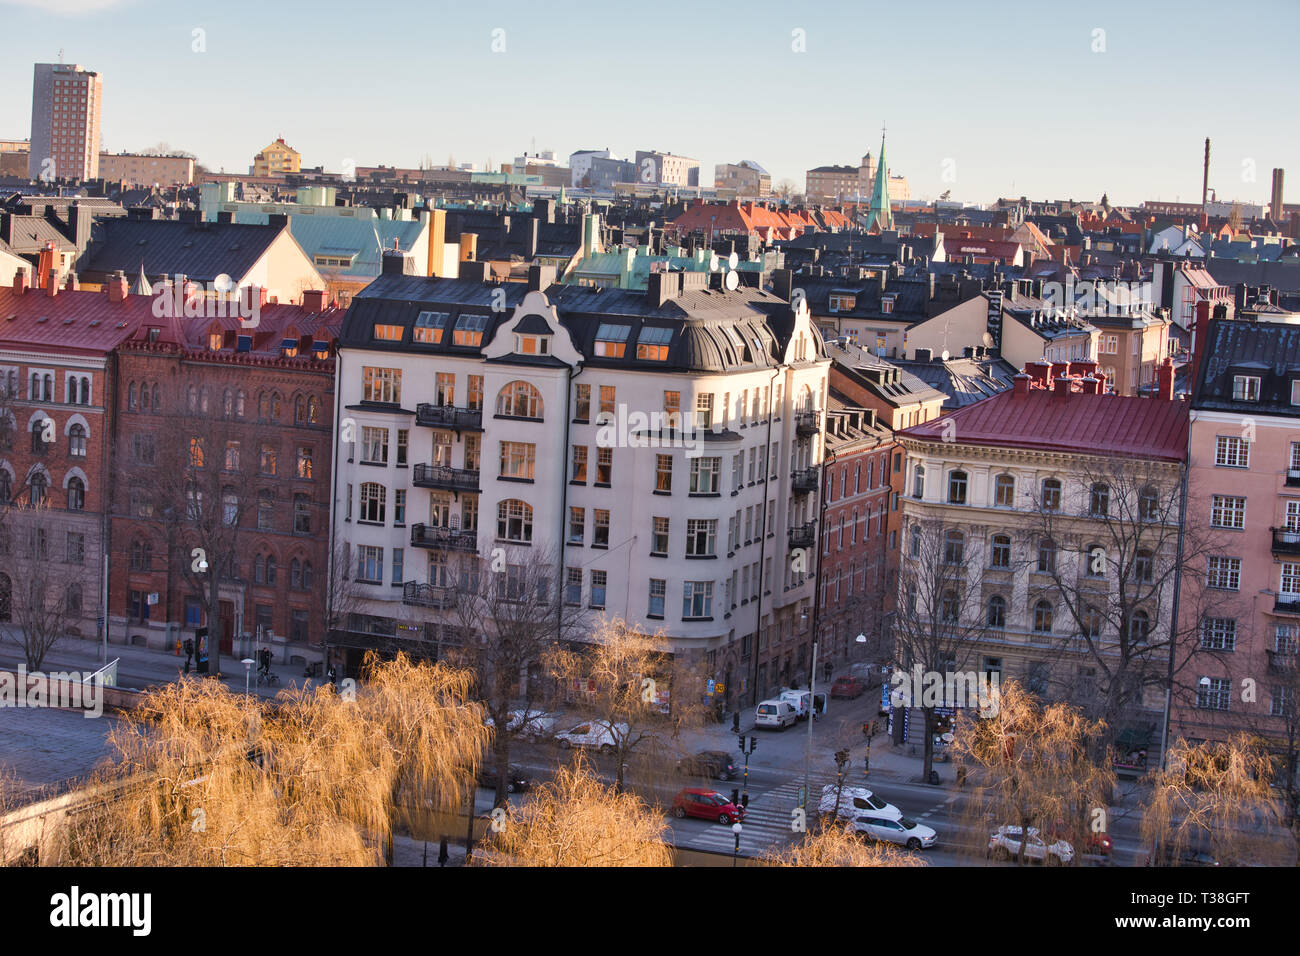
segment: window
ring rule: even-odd
[[[1144,486],[1139,493],[1138,506],[1139,520],[1150,521],[1159,520],[1160,502],[1158,490],[1152,486]]]
[[[1089,514],[1096,517],[1103,517],[1109,515],[1110,490],[1108,485],[1103,483],[1093,483],[1090,489]]]
[[[1246,504],[1246,498],[1235,496],[1212,495],[1212,504],[1211,525],[1216,528],[1235,529],[1244,529],[1244,523]]]
[[[1244,438],[1233,436],[1221,436],[1216,436],[1216,455],[1215,462],[1216,466],[1245,468],[1249,466],[1249,443]]]
[[[967,474],[963,471],[954,471],[949,474],[948,491],[948,502],[952,504],[966,504],[968,480]]]
[[[1033,627],[1034,633],[1051,633],[1053,624],[1053,607],[1047,600],[1041,600],[1035,604]]]
[[[298,446],[297,451],[297,477],[301,479],[309,479],[313,477],[313,448],[310,446]]]
[[[1241,558],[1221,556],[1210,556],[1207,561],[1207,586],[1214,589],[1239,590]]]
[[[457,346],[476,347],[481,345],[484,331],[487,324],[487,316],[479,314],[461,313],[457,318],[453,332],[453,344]]]
[[[1300,598],[1300,563],[1285,562],[1281,564],[1279,595],[1285,600],[1294,601]]]
[[[1134,567],[1134,574],[1138,582],[1151,583],[1154,579],[1154,558],[1150,551],[1138,551],[1135,556]]]
[[[593,570],[592,575],[590,608],[595,609],[603,609],[606,604],[607,572],[600,570]]]
[[[652,522],[652,554],[666,557],[669,547],[670,518],[666,517],[653,517]]]
[[[1261,379],[1257,376],[1235,375],[1233,381],[1233,400],[1240,401],[1256,402],[1259,400]]]
[[[1227,678],[1208,678],[1203,678],[1197,682],[1197,691],[1196,708],[1223,711],[1228,711],[1232,689],[1231,680]]]
[[[498,416],[518,418],[541,418],[543,406],[540,392],[532,385],[523,381],[514,381],[502,388],[498,395],[496,412]]]
[[[38,472],[31,475],[28,482],[29,488],[29,500],[32,507],[37,507],[45,503],[48,484],[46,477],[42,474]]]
[[[578,384],[576,387],[574,420],[580,422],[587,422],[590,418],[591,394],[591,386],[587,384]]]
[[[1006,619],[1006,599],[1000,596],[994,595],[989,599],[987,607],[987,625],[992,628],[1001,628],[1005,627]]]
[[[72,511],[80,511],[84,509],[85,503],[85,486],[83,480],[77,477],[74,477],[68,480],[66,497],[67,499],[67,510]]]
[[[550,336],[538,335],[515,334],[515,353],[529,355],[545,355],[549,353]]]
[[[393,548],[392,553],[391,576],[391,583],[395,585],[400,585],[404,583],[404,548]]]
[[[515,499],[507,499],[499,503],[498,510],[497,539],[522,543],[531,543],[533,532],[533,509],[525,502]]]
[[[581,568],[567,567],[566,572],[564,599],[565,604],[569,606],[580,606],[581,602],[583,573]]]
[[[45,439],[46,431],[45,421],[49,421],[52,429],[53,423],[53,419],[48,419],[41,418],[35,420],[32,425],[31,434],[31,453],[35,455],[44,455],[46,451],[47,443]]]
[[[711,617],[712,613],[713,581],[686,581],[684,585],[683,610],[682,615],[684,620],[706,618]]]
[[[964,535],[961,531],[949,530],[944,534],[944,563],[950,565],[962,565],[964,557]]]
[[[500,445],[500,477],[530,481],[534,479],[535,457],[535,444],[503,441]]]
[[[436,405],[446,407],[455,405],[455,373],[437,372],[435,376],[435,391],[434,400]]]
[[[441,344],[449,317],[448,313],[443,312],[423,311],[417,317],[413,329],[412,342],[420,344]]]
[[[995,506],[1002,507],[1013,507],[1015,498],[1015,479],[1010,475],[1003,475],[996,476],[995,483]]]
[[[572,448],[572,457],[571,480],[574,482],[585,483],[587,479],[587,466],[588,450],[587,446],[574,445]]]
[[[945,623],[952,624],[958,622],[960,610],[957,592],[949,588],[942,593],[940,603],[940,618]]]
[[[912,524],[909,536],[910,542],[909,553],[912,558],[920,557],[922,542],[922,530],[919,524]],[[825,536],[829,539],[829,533]]]
[[[925,478],[925,467],[919,463],[914,470],[913,498],[920,499],[924,498]]]
[[[295,534],[311,534],[311,503],[308,495],[299,493],[293,495],[293,529]]]
[[[1236,620],[1229,618],[1207,618],[1202,623],[1200,642],[1200,648],[1209,650],[1230,651],[1235,650],[1236,628]]]
[[[388,341],[399,342],[403,339],[404,327],[400,325],[396,325],[377,323],[373,327],[373,339],[376,341]]]
[[[706,458],[692,458],[690,465],[690,477],[689,490],[691,494],[717,494],[719,490],[720,468],[721,459],[716,457]]]
[[[672,336],[672,329],[665,327],[643,326],[637,341],[637,360],[666,361],[668,357],[669,346]]]
[[[1061,490],[1062,486],[1060,480],[1052,478],[1042,480],[1041,486],[1041,507],[1043,511],[1059,511],[1061,504]]]
[[[713,413],[713,397],[711,393],[696,395],[695,427],[702,430],[706,430],[712,427]]]
[[[67,532],[66,537],[66,559],[67,563],[80,565],[84,563],[85,547],[85,537],[83,533]]]
[[[1055,573],[1056,565],[1056,548],[1053,540],[1049,538],[1043,538],[1039,541],[1037,564],[1037,573],[1050,574]]]
[[[274,499],[273,492],[266,490],[258,492],[257,521],[257,529],[262,530],[272,530],[274,518]]]
[[[681,428],[681,391],[664,391],[663,407],[665,416],[665,426],[675,430]]]
[[[593,548],[607,548],[609,544],[610,524],[610,511],[603,509],[593,509]]]
[[[662,618],[664,614],[666,591],[666,581],[662,579],[653,579],[649,579],[648,605],[647,613],[649,617]]]
[[[373,367],[363,367],[363,400],[369,402],[378,402],[394,404],[400,403],[402,370]]]
[[[992,537],[990,567],[1009,570],[1011,561],[1011,539],[1009,535],[1003,534],[997,534]]]
[[[625,355],[627,342],[631,326],[603,323],[599,325],[595,339],[594,355],[602,357],[621,358]]]
[[[599,447],[597,453],[597,462],[595,480],[595,485],[610,485],[612,481],[612,461],[613,449],[609,447]]]
[[[270,443],[262,443],[260,447],[259,456],[259,472],[264,475],[273,476],[277,473],[277,451],[275,446]]]
[[[381,484],[372,482],[362,483],[360,490],[360,508],[359,521],[369,523],[384,523],[386,508],[386,488]]]
[[[87,448],[87,437],[85,427],[79,423],[72,425],[69,430],[69,445],[68,454],[72,457],[85,457]]]
[[[355,579],[359,582],[381,584],[383,579],[383,548],[374,546],[358,545],[357,569]]]
[[[599,389],[599,413],[598,420],[612,422],[616,411],[616,386],[601,385]]]
[[[717,523],[716,519],[689,519],[687,523],[687,540],[686,555],[691,556],[716,556],[716,537]]]
[[[472,410],[481,410],[483,406],[483,376],[479,375],[468,375],[468,408]]]
[[[585,508],[577,507],[569,507],[569,532],[567,540],[568,544],[583,545],[585,541]]]

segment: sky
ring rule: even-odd
[[[1061,3],[1021,0],[695,3],[482,0],[294,3],[241,0],[0,0],[7,54],[0,62],[0,139],[30,136],[32,64],[63,59],[103,74],[103,148],[116,153],[167,144],[190,152],[213,171],[247,172],[255,153],[279,136],[302,153],[304,166],[340,171],[350,161],[358,166],[507,162],[526,151],[608,148],[627,158],[638,149],[658,149],[699,159],[708,185],[715,164],[752,159],[802,191],[806,169],[825,164],[857,164],[864,153],[878,154],[884,126],[890,171],[908,177],[913,198],[933,198],[950,189],[954,199],[983,204],[1004,196],[1139,203],[1147,199],[1199,201],[1204,138],[1212,139],[1210,185],[1220,200],[1267,203],[1273,166],[1288,167],[1300,178],[1300,132],[1289,71],[1300,26],[1298,0]]]

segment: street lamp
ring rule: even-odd
[[[733,868],[736,868],[741,835],[743,829],[741,822],[736,822],[732,827],[732,831],[734,835],[733,864]]]
[[[246,657],[241,662],[245,667],[245,689],[246,697],[250,695],[250,676],[251,666],[256,662],[251,658]]]

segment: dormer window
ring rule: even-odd
[[[1261,379],[1257,376],[1235,375],[1233,381],[1233,400],[1255,402],[1259,401]]]
[[[828,302],[829,312],[852,311],[856,305],[856,295],[833,294],[829,296]]]
[[[646,326],[641,329],[637,342],[637,358],[642,360],[657,361],[666,361],[668,357],[668,350],[672,335],[672,329],[665,327],[658,327]]]
[[[479,347],[482,343],[483,334],[487,323],[487,316],[481,314],[461,313],[457,318],[453,332],[453,344],[459,346]]]
[[[376,323],[374,326],[374,341],[386,341],[399,342],[403,339],[404,327],[400,325]]]
[[[444,312],[424,311],[417,316],[413,331],[412,339],[414,343],[425,344],[441,344],[449,317],[449,313]]]
[[[223,344],[223,336],[220,330],[208,333],[208,349],[211,351],[220,351]]]
[[[1291,405],[1300,405],[1300,379],[1292,379],[1291,400]]]
[[[515,334],[515,352],[519,354],[532,355],[550,355],[550,336]]]
[[[894,310],[895,296],[891,295],[881,296],[881,312],[886,315],[891,314]]]
[[[621,358],[625,356],[627,340],[630,334],[630,326],[602,323],[598,329],[595,340],[595,354],[600,357]]]

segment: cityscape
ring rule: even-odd
[[[0,116],[0,862],[7,867],[730,867],[900,867],[940,889],[950,868],[983,868],[990,903],[1016,874],[1065,866],[1099,888],[1128,879],[1098,926],[1250,928],[1243,868],[1297,866],[1300,852],[1300,202],[1287,200],[1287,167],[1300,165],[1285,91],[1260,96],[1230,69],[1209,92],[1129,93],[1117,73],[1221,53],[1214,38],[1162,37],[1161,17],[1105,4],[1067,14],[1019,6],[1019,27],[953,3],[947,27],[911,11],[756,6],[757,20],[695,38],[718,14],[653,33],[633,11],[396,5],[380,40],[363,9],[265,12],[153,1],[0,4],[14,30]],[[148,928],[149,917],[63,880],[49,925]],[[1091,116],[1120,112],[1104,138],[1055,143],[1054,102]],[[1300,25],[1295,7],[1261,2],[1260,20],[1266,56]],[[1021,30],[1024,72],[993,77],[992,44]],[[1209,900],[1155,868],[1219,868]],[[1251,15],[1193,3],[1232,36]],[[124,50],[134,33],[155,60]]]

